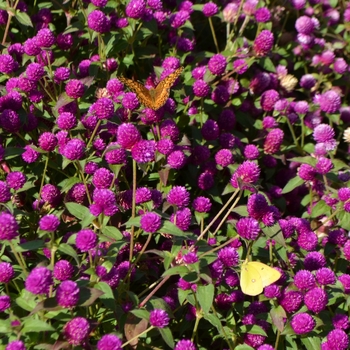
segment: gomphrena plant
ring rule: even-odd
[[[350,196],[349,145],[350,141],[349,72],[350,3],[325,0],[258,1],[254,0],[203,2],[160,0],[5,1],[0,1],[1,72],[0,121],[0,349],[13,350],[36,349],[174,349],[179,350],[214,349],[302,349],[349,350],[350,278]]]

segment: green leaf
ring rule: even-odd
[[[144,309],[133,309],[135,310],[131,310],[130,312],[137,317],[141,319],[144,319],[149,320],[150,312]]]
[[[34,332],[38,333],[39,332],[53,331],[56,329],[49,324],[43,321],[31,318],[29,319],[28,319],[23,322],[24,326],[21,330],[21,333],[25,333]]]
[[[285,187],[283,188],[282,193],[285,194],[290,192],[296,188],[304,184],[304,180],[303,180],[298,176],[295,177],[289,180]]]
[[[259,326],[255,325],[247,325],[249,326],[244,326],[240,327],[241,332],[244,333],[255,334],[260,335],[267,336],[266,332]]]
[[[235,346],[235,350],[254,350],[254,348],[249,346],[250,345],[243,344],[238,345],[236,348]]]
[[[205,286],[197,286],[197,290],[196,293],[198,301],[201,307],[205,314],[208,313],[213,303],[214,297],[214,286],[213,284],[209,284]]]
[[[313,207],[312,208],[311,217],[315,218],[321,215],[326,215],[330,214],[330,208],[323,199],[317,202],[317,204]]]
[[[11,320],[9,319],[5,320],[0,320],[0,334],[12,333],[13,332],[13,328],[11,324]]]
[[[123,235],[121,233],[116,227],[112,226],[107,226],[103,228],[102,233],[106,236],[115,240],[115,241],[119,241],[123,239]]]
[[[282,306],[272,308],[270,313],[272,320],[272,322],[280,332],[282,332],[284,328],[284,319],[288,318],[287,317],[286,313]]]
[[[174,340],[171,332],[169,327],[164,327],[166,328],[158,328],[158,330],[160,333],[163,339],[168,346],[173,349],[174,347]]]
[[[321,348],[321,341],[320,337],[313,336],[309,336],[306,338],[301,338],[301,341],[305,347],[306,350],[310,350],[319,349]]]
[[[78,256],[76,252],[73,248],[73,247],[68,244],[64,243],[62,243],[58,246],[57,250],[62,253],[72,257],[73,258],[74,258],[78,265],[80,262],[78,258]]]
[[[274,226],[268,227],[268,226],[263,228],[262,230],[265,234],[268,237],[274,240],[278,243],[284,247],[286,247],[286,245],[284,237],[282,233],[282,231],[279,224],[275,224]]]
[[[72,215],[81,220],[83,220],[83,219],[91,214],[89,209],[86,207],[80,204],[72,202],[66,202],[65,205],[67,209]]]
[[[264,69],[271,72],[275,72],[276,70],[275,65],[271,60],[269,57],[264,57],[259,60],[260,61],[260,65],[262,65]]]
[[[342,211],[337,215],[336,216],[338,219],[339,220],[338,225],[344,229],[349,231],[350,229],[350,213],[346,212],[345,213],[345,209],[344,211]]]
[[[169,221],[165,221],[161,228],[160,227],[159,232],[167,234],[170,234],[174,236],[182,237],[186,237],[189,235],[178,228],[178,227]]]
[[[222,325],[220,320],[216,315],[207,313],[207,314],[204,315],[204,319],[208,320],[211,324],[217,328],[217,330],[221,331]]]
[[[188,273],[189,271],[187,267],[185,266],[175,266],[165,271],[162,275],[162,277],[176,275],[180,275],[180,276]]]
[[[15,17],[18,21],[21,24],[28,27],[28,26],[33,27],[32,21],[31,20],[27,13],[19,11],[16,11]]]
[[[44,241],[40,240],[35,240],[27,242],[20,244],[19,244],[16,246],[15,247],[16,252],[35,251],[41,248],[45,247]]]
[[[76,177],[71,177],[69,178],[64,180],[59,183],[58,185],[61,189],[61,192],[66,192],[72,188],[75,184],[80,182],[80,180]]]
[[[99,282],[93,286],[104,293],[100,295],[99,298],[103,303],[106,307],[115,312],[117,311],[117,307],[115,298],[113,292],[111,288],[107,283],[103,282]]]

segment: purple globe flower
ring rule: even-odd
[[[316,287],[308,291],[304,296],[304,302],[306,306],[308,309],[316,314],[320,313],[320,312],[326,308],[328,301],[328,297],[326,291],[321,288]]]
[[[124,94],[122,101],[122,106],[127,109],[132,110],[134,110],[138,108],[139,106],[139,101],[136,94],[132,92],[128,92]]]
[[[15,111],[10,109],[6,109],[1,113],[0,118],[0,127],[2,127],[6,132],[13,133],[20,131],[21,127],[21,121],[19,117],[19,114]]]
[[[234,158],[232,152],[228,149],[221,149],[216,153],[215,158],[216,163],[224,168],[225,167],[226,167],[234,162]]]
[[[236,226],[237,233],[243,238],[249,240],[255,240],[258,236],[260,232],[260,229],[259,222],[253,218],[242,218],[237,221]]]
[[[349,336],[347,333],[340,329],[336,329],[331,331],[330,331],[327,336],[327,341],[328,347],[326,348],[322,347],[322,350],[324,349],[328,349],[345,350],[349,348]]]
[[[158,214],[151,212],[149,212],[142,215],[140,222],[140,226],[143,231],[150,233],[155,233],[161,226],[161,218]]]
[[[54,150],[58,142],[56,137],[53,133],[49,132],[45,132],[41,134],[38,140],[39,147],[45,151],[47,151],[49,152]]]
[[[274,37],[270,30],[263,30],[257,37],[254,42],[253,46],[253,50],[254,50],[256,55],[260,57],[265,56],[270,52],[273,46],[274,42]]]
[[[174,205],[175,205],[180,208],[181,208],[185,207],[189,205],[190,197],[190,195],[186,188],[182,186],[174,186],[169,192],[167,196],[167,200],[169,204]]]
[[[258,181],[260,174],[260,170],[259,166],[255,163],[251,161],[245,161],[239,166],[232,176],[230,181],[232,186],[235,188],[250,189],[249,184],[254,184]]]
[[[55,37],[54,35],[49,28],[43,28],[38,31],[35,38],[36,39],[36,43],[39,47],[44,48],[48,48],[55,44]]]
[[[15,275],[14,269],[13,268],[10,263],[4,262],[0,262],[0,283],[7,283],[11,281]]]
[[[3,54],[1,55],[0,56],[0,72],[4,74],[9,74],[14,72],[18,67],[18,63],[13,59],[11,55],[7,54]]]
[[[60,203],[61,199],[61,193],[58,187],[55,186],[50,184],[47,184],[43,186],[41,193],[41,198],[46,202],[54,206],[58,205]]]
[[[235,248],[231,247],[224,247],[218,251],[218,258],[225,267],[232,267],[237,265],[239,261],[239,255]]]
[[[210,212],[212,205],[210,199],[202,196],[200,196],[194,199],[192,204],[195,211],[202,213],[206,213]]]
[[[204,15],[207,17],[211,17],[215,15],[218,11],[218,7],[215,3],[211,2],[206,2],[208,3],[205,3],[202,10]]]
[[[294,315],[291,321],[291,326],[295,333],[299,335],[304,334],[310,332],[315,328],[316,324],[315,319],[314,321],[313,317],[306,313],[301,313]]]
[[[118,210],[118,208],[116,204],[116,199],[115,195],[111,190],[107,189],[95,189],[93,195],[93,201],[94,203],[90,205],[90,211],[94,216],[98,216],[102,213],[107,216],[111,216],[115,214]]]
[[[0,312],[3,312],[9,308],[10,308],[11,304],[11,298],[9,296],[5,295],[1,296],[0,297]]]
[[[85,142],[77,138],[76,138],[69,140],[64,147],[62,151],[63,156],[72,161],[75,160],[81,159],[84,155],[85,151],[85,146],[86,148]]]
[[[154,327],[161,328],[168,326],[170,319],[166,311],[161,309],[155,309],[150,312],[150,316],[149,320],[150,324]]]
[[[6,182],[9,187],[15,190],[18,190],[22,188],[26,182],[26,177],[22,172],[18,171],[14,171],[14,172],[9,173],[6,178]]]
[[[70,69],[67,67],[59,67],[55,70],[54,75],[54,82],[58,84],[59,83],[68,80],[70,75]]]
[[[176,214],[172,214],[170,218],[170,221],[175,224],[180,229],[184,231],[188,230],[189,227],[191,223],[191,219],[192,217],[191,212],[189,208],[181,208],[183,209],[178,209],[176,212]]]
[[[336,276],[334,272],[329,268],[323,267],[325,268],[321,268],[316,271],[316,278],[317,282],[321,285],[325,285],[330,284],[332,285],[336,283]]]
[[[64,281],[57,287],[56,292],[56,298],[58,305],[59,305],[65,308],[71,308],[78,304],[80,290],[76,282],[68,280],[67,280],[65,281]]]
[[[11,240],[15,238],[19,235],[19,226],[14,216],[11,214],[5,212],[1,212],[0,215],[0,240]]]
[[[210,58],[210,59],[208,63],[208,67],[211,73],[215,75],[220,75],[224,73],[226,69],[227,62],[225,57],[224,56],[220,54],[217,54]]]
[[[167,160],[169,167],[173,169],[178,169],[176,170],[183,168],[186,164],[186,155],[180,150],[175,150],[168,155]]]
[[[90,113],[94,113],[98,118],[99,119],[108,119],[112,118],[114,111],[114,105],[112,101],[108,98],[102,97],[97,100],[89,110]]]
[[[98,242],[98,238],[95,232],[94,232],[90,229],[83,229],[78,232],[76,237],[76,241],[75,243],[78,249],[79,249],[83,252],[86,252],[96,247]]]
[[[301,270],[297,272],[294,277],[294,282],[298,289],[303,290],[307,290],[311,289],[315,287],[315,278],[313,274],[309,271],[305,270]]]
[[[185,10],[181,10],[179,11],[170,17],[170,23],[172,28],[178,28],[182,26],[186,23],[186,21],[190,19],[190,13],[187,11]]]
[[[10,189],[5,181],[0,181],[0,203],[5,203],[11,199],[11,194]]]
[[[76,79],[72,79],[68,81],[66,85],[65,90],[68,96],[74,99],[76,99],[82,97],[84,93],[84,87],[83,83]]]
[[[209,94],[210,90],[210,87],[208,83],[201,79],[199,79],[195,81],[192,87],[194,95],[198,97],[205,97]]]
[[[152,140],[140,140],[134,144],[131,150],[131,155],[134,160],[138,163],[144,163],[153,162],[155,159],[156,146],[156,142]]]
[[[40,294],[46,294],[49,292],[50,286],[54,284],[53,283],[52,272],[48,269],[45,267],[35,267],[29,274],[26,280],[25,281],[25,288],[30,292],[37,295]]]
[[[141,139],[141,135],[139,131],[133,124],[129,123],[124,123],[119,126],[117,132],[117,139],[120,146],[126,149],[130,149]]]
[[[71,320],[65,324],[64,329],[63,328],[64,335],[68,342],[73,345],[81,345],[87,338],[90,332],[90,327],[89,323],[87,319],[82,317],[76,317]]]
[[[45,231],[52,232],[56,231],[60,223],[60,221],[58,217],[52,214],[49,214],[42,217],[39,222],[39,227],[40,229]]]
[[[97,346],[97,350],[122,350],[122,343],[123,343],[121,339],[115,335],[111,334],[107,334],[103,336],[102,336],[100,340],[98,341]]]
[[[284,137],[284,133],[281,129],[277,128],[273,129],[274,130],[269,131],[264,142],[264,153],[267,154],[273,154],[278,152],[279,151],[283,141]]]
[[[321,95],[319,101],[320,105],[320,109],[325,112],[328,113],[335,113],[340,110],[341,104],[341,100],[340,96],[337,92],[333,90],[330,90]]]
[[[69,279],[72,278],[72,277],[74,273],[74,268],[69,261],[65,260],[58,260],[54,266],[53,271],[53,277],[60,281],[64,281]]]
[[[77,120],[73,113],[68,112],[64,112],[60,114],[57,119],[57,125],[60,129],[64,130],[68,130],[73,129],[77,124]]]
[[[94,11],[90,12],[87,19],[88,27],[93,30],[99,33],[105,33],[109,31],[110,27],[110,22],[106,15],[101,11],[99,10],[92,10]]]
[[[197,348],[193,342],[190,340],[185,339],[178,341],[174,349],[175,350],[197,350]]]
[[[261,97],[260,103],[263,110],[268,112],[273,110],[275,104],[280,98],[280,97],[277,91],[272,89],[264,92]]]
[[[25,344],[21,341],[20,340],[17,340],[13,341],[9,343],[8,344],[5,349],[6,350],[26,350]]]
[[[131,0],[126,7],[125,12],[128,17],[136,19],[140,19],[143,15],[146,9],[146,2],[143,0]]]
[[[95,187],[101,189],[105,188],[108,189],[111,185],[114,178],[114,174],[109,170],[105,168],[99,168],[101,169],[97,169],[93,175],[92,182]]]
[[[292,313],[298,310],[301,306],[303,302],[303,295],[300,291],[285,291],[283,292],[281,297],[279,300],[280,304],[287,312]]]
[[[255,20],[256,18],[257,23],[265,23],[271,20],[271,14],[270,10],[265,7],[263,7],[258,9],[257,9],[254,15],[255,15]]]

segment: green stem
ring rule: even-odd
[[[208,17],[210,27],[213,39],[217,52],[218,53],[220,52],[216,36],[214,27],[212,22],[212,18],[210,17]]]

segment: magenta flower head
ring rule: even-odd
[[[125,148],[126,149],[130,149],[141,139],[141,135],[139,131],[133,124],[129,123],[124,123],[119,126],[117,132],[117,140],[121,147]]]
[[[115,195],[111,190],[107,189],[95,189],[93,195],[93,201],[94,203],[90,205],[90,211],[94,216],[98,216],[102,213],[107,216],[111,216],[115,214],[118,210],[118,208],[116,204],[116,199]]]
[[[350,322],[349,317],[345,314],[335,314],[332,320],[332,325],[333,323],[334,328],[346,330],[350,328]]]
[[[98,341],[97,346],[97,350],[122,350],[122,343],[123,343],[121,339],[115,335],[111,334],[107,334],[103,336],[102,336],[100,340]]]
[[[171,169],[178,169],[176,170],[183,168],[186,164],[186,155],[180,150],[175,150],[168,155],[167,160],[168,164]]]
[[[13,59],[11,55],[7,54],[3,54],[1,55],[0,56],[0,72],[4,74],[9,74],[14,72],[18,67],[18,63]]]
[[[259,223],[256,219],[246,217],[248,218],[242,218],[237,221],[236,225],[236,229],[239,236],[245,239],[250,240],[255,240],[258,236],[260,232],[260,228]]]
[[[257,22],[258,23],[265,23],[269,21],[270,21],[271,17],[271,13],[269,9],[265,7],[264,7],[257,9],[254,15],[255,15],[255,19]]]
[[[166,311],[161,309],[155,309],[150,312],[150,316],[149,320],[150,324],[154,327],[161,328],[168,326],[170,319]]]
[[[75,243],[78,249],[79,249],[83,252],[86,252],[96,247],[98,242],[98,238],[95,232],[94,232],[90,229],[81,229],[77,234]]]
[[[1,296],[0,297],[0,312],[3,312],[9,308],[10,308],[11,304],[11,298],[9,296],[5,295]]]
[[[87,319],[82,317],[75,317],[64,326],[64,335],[68,342],[73,345],[81,345],[87,338],[90,332],[90,327],[89,323]]]
[[[270,52],[273,46],[274,42],[274,37],[270,30],[263,30],[256,38],[253,45],[253,49],[256,55],[260,57],[265,56]]]
[[[205,3],[202,10],[204,15],[207,17],[211,17],[215,15],[218,11],[218,6],[214,3],[210,1],[210,2]]]
[[[39,147],[45,151],[47,151],[49,152],[54,150],[58,142],[56,137],[53,133],[49,132],[45,132],[41,134],[38,140]]]
[[[281,298],[279,298],[280,305],[284,308],[286,312],[291,313],[292,313],[298,310],[301,306],[303,302],[303,296],[302,292],[291,290],[293,291],[284,291],[282,294]]]
[[[319,102],[321,110],[327,113],[335,113],[340,110],[341,104],[341,100],[340,96],[337,92],[333,90],[329,90],[320,96]]]
[[[1,113],[0,118],[0,127],[4,129],[5,131],[10,133],[14,133],[18,132],[21,128],[21,122],[19,116],[19,114],[15,111],[10,109],[6,109]]]
[[[19,226],[15,218],[12,214],[1,212],[0,215],[0,240],[11,240],[15,238],[19,235]]]
[[[211,199],[201,196],[198,197],[193,200],[193,201],[192,205],[195,211],[202,213],[206,213],[210,212],[212,205],[212,204],[210,200]]]
[[[268,112],[273,110],[275,104],[280,98],[280,97],[277,91],[272,89],[264,92],[261,97],[260,103],[263,110]]]
[[[17,340],[13,341],[9,343],[8,344],[5,349],[6,350],[26,350],[25,344],[21,341],[20,340]]]
[[[153,140],[139,140],[141,141],[136,142],[132,148],[131,151],[131,155],[134,160],[138,163],[144,163],[153,162],[155,159],[156,146],[156,142]]]
[[[258,180],[260,175],[260,170],[259,166],[255,163],[251,161],[244,161],[236,170],[232,176],[230,181],[231,185],[235,188],[249,189],[252,188],[248,185],[250,184],[254,185]]]
[[[318,252],[309,252],[306,256],[304,260],[304,267],[305,269],[310,271],[317,270],[327,265],[327,262],[325,257],[322,253]]]
[[[54,206],[58,205],[60,203],[61,199],[61,193],[59,189],[59,188],[54,185],[48,184],[47,184],[43,186],[41,193],[41,198],[46,202]]]
[[[344,291],[346,294],[350,294],[350,275],[348,274],[342,274],[342,275],[338,277],[338,279],[341,283],[343,285]]]
[[[125,12],[128,17],[136,19],[140,19],[143,15],[146,9],[146,2],[143,0],[131,0],[126,7],[126,8]]]
[[[177,343],[174,349],[175,350],[197,350],[197,348],[194,343],[191,340],[183,339],[178,342]]]
[[[99,99],[90,107],[89,111],[91,114],[95,114],[98,118],[99,119],[108,119],[112,118],[114,111],[114,105],[112,101],[108,98],[103,97]]]
[[[295,274],[294,279],[294,283],[297,287],[299,289],[303,291],[308,290],[314,288],[316,283],[314,275],[309,271],[307,270],[300,270]]]
[[[84,93],[84,87],[83,83],[76,79],[72,79],[68,81],[66,85],[65,90],[68,96],[74,99],[76,99],[82,97]]]
[[[103,189],[104,188],[108,189],[111,185],[114,178],[114,174],[109,170],[105,168],[99,168],[101,169],[97,169],[93,175],[92,182],[95,187],[99,189]]]
[[[284,133],[281,129],[277,128],[275,128],[268,132],[268,133],[264,142],[264,153],[267,154],[274,154],[278,152],[279,151],[283,141],[284,137]]]
[[[321,288],[317,287],[308,291],[304,296],[304,302],[306,306],[308,309],[316,314],[320,313],[320,312],[326,308],[328,301],[328,297],[326,291]]]
[[[6,178],[6,182],[9,187],[15,190],[18,190],[23,187],[26,181],[26,177],[22,172],[18,171],[14,171],[14,172],[9,173]]]
[[[315,168],[308,164],[301,164],[301,165],[298,169],[298,176],[305,181],[311,181],[315,179],[317,173]]]
[[[209,94],[210,90],[210,87],[208,83],[201,79],[199,79],[195,81],[192,87],[194,95],[198,97],[205,97]]]
[[[88,27],[96,32],[101,33],[105,33],[109,31],[110,27],[110,22],[106,15],[101,11],[99,10],[92,10],[94,11],[90,12],[87,19]]]
[[[174,186],[169,192],[167,196],[167,200],[169,204],[177,206],[178,208],[182,208],[188,206],[190,201],[190,195],[186,188],[182,186]]]
[[[210,58],[210,59],[208,63],[208,67],[211,73],[215,75],[220,75],[224,73],[226,69],[227,62],[225,56],[224,56],[220,54],[217,54]]]
[[[347,333],[340,329],[334,329],[328,333],[326,343],[322,343],[322,350],[329,350],[333,349],[340,350],[344,350],[349,349],[349,336]],[[324,345],[327,344],[326,346]]]
[[[52,232],[56,231],[60,223],[60,221],[58,217],[52,214],[49,214],[42,217],[39,222],[39,227],[40,229],[45,231]]]
[[[140,222],[140,226],[143,231],[150,233],[155,233],[161,226],[161,218],[158,214],[151,212],[149,212],[142,215]]]
[[[84,155],[85,151],[85,146],[86,148],[85,142],[77,138],[73,138],[67,142],[62,151],[63,156],[72,161],[75,160],[81,159]]]
[[[64,281],[69,279],[72,278],[72,277],[74,273],[74,268],[69,261],[65,260],[61,260],[57,261],[53,269],[53,274],[54,278],[60,281]]]
[[[45,267],[35,267],[29,274],[25,282],[25,288],[30,292],[37,295],[40,294],[46,294],[49,292],[50,286],[54,284],[53,283],[52,273],[50,270]]]
[[[320,143],[329,142],[333,140],[335,136],[335,132],[333,128],[330,125],[326,124],[320,124],[316,126],[313,132],[313,137],[316,142]]]
[[[68,280],[67,280],[65,281],[64,281],[57,287],[56,292],[56,298],[58,305],[59,305],[65,308],[71,308],[78,304],[80,290],[76,282]]]
[[[177,227],[184,231],[188,230],[189,227],[191,223],[191,218],[192,218],[190,209],[186,207],[185,208],[179,209],[176,212],[176,214],[173,213],[170,218],[170,221],[175,224],[176,224]]]
[[[170,24],[172,28],[178,28],[182,26],[186,23],[186,21],[190,19],[190,13],[186,10],[181,10],[179,11],[170,17]]]
[[[11,281],[15,275],[14,269],[13,268],[10,263],[4,262],[0,262],[0,283],[7,283]]]
[[[314,321],[313,317],[306,313],[300,313],[293,316],[293,317],[291,321],[291,326],[295,333],[300,335],[301,334],[305,334],[312,331],[315,328],[316,324],[315,319]]]
[[[68,112],[64,112],[60,114],[57,119],[57,125],[60,129],[64,130],[68,130],[73,129],[77,124],[77,120],[73,113]]]
[[[127,109],[132,110],[134,110],[138,108],[140,104],[136,94],[132,92],[128,92],[124,94],[122,101],[122,106]]]
[[[237,251],[232,247],[224,247],[218,251],[218,258],[225,267],[232,267],[237,265],[239,261],[239,255]]]
[[[311,35],[313,32],[315,28],[315,25],[313,21],[310,17],[306,16],[301,16],[296,20],[295,27],[298,33],[309,35]]]
[[[5,203],[11,199],[11,194],[10,189],[6,182],[4,181],[0,181],[0,203]]]

